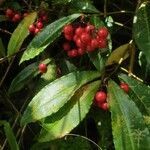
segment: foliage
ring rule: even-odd
[[[148,150],[150,147],[150,91],[149,82],[150,72],[149,68],[150,64],[150,5],[149,1],[122,1],[118,2],[104,0],[106,1],[86,0],[82,1],[76,0],[60,0],[44,1],[34,0],[12,1],[4,0],[0,2],[0,67],[0,125],[5,127],[0,129],[0,148],[16,150],[23,149],[61,149],[75,150],[78,149],[100,149]],[[96,93],[101,91],[108,96],[101,102],[96,101]],[[129,90],[123,89],[120,85],[124,82]]]

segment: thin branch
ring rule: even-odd
[[[12,33],[7,30],[0,28],[0,32],[1,32],[11,35]]]

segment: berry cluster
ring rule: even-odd
[[[42,22],[47,22],[48,18],[47,14],[45,14],[47,13],[43,11],[39,13],[39,17],[38,17],[37,21],[29,26],[29,32],[34,35],[35,35],[40,32],[43,27],[44,27],[44,23]]]
[[[97,29],[91,24],[84,24],[84,26],[81,25],[77,26],[77,27],[71,24],[67,25],[63,28],[63,30],[64,36],[66,40],[66,41],[63,45],[63,49],[66,51],[68,56],[70,57],[74,57],[81,56],[87,52],[92,52],[96,50],[98,48],[106,48],[107,44],[108,29],[106,27],[102,27],[98,29]]]
[[[106,100],[107,99],[107,95],[106,92],[105,92],[101,90],[99,91],[95,94],[95,104],[100,108],[106,111],[107,109],[108,111],[109,106],[108,108],[108,104]],[[120,85],[120,87],[124,92],[129,93],[129,91],[130,89],[128,84],[123,82],[121,82]]]
[[[22,17],[20,13],[9,8],[5,11],[5,13],[6,17],[13,22],[19,22],[20,21]]]
[[[103,91],[98,91],[95,96],[95,102],[97,106],[104,110],[108,110],[108,104],[106,100],[107,98],[107,94]]]

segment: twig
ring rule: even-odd
[[[12,33],[7,30],[0,28],[0,32],[1,32],[11,35]]]
[[[104,16],[106,19],[107,13],[107,0],[105,0],[104,3]]]

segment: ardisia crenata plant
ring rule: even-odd
[[[80,1],[78,0],[32,0],[8,0],[0,1],[0,107],[0,125],[5,128],[0,128],[0,150],[6,149],[17,150],[21,149],[42,150],[74,150],[78,149],[85,150],[93,150],[97,149],[104,150],[150,150],[150,84],[149,80],[150,74],[150,2],[145,0],[140,0],[136,1],[130,0],[117,2],[104,0],[103,1],[89,0]]]

